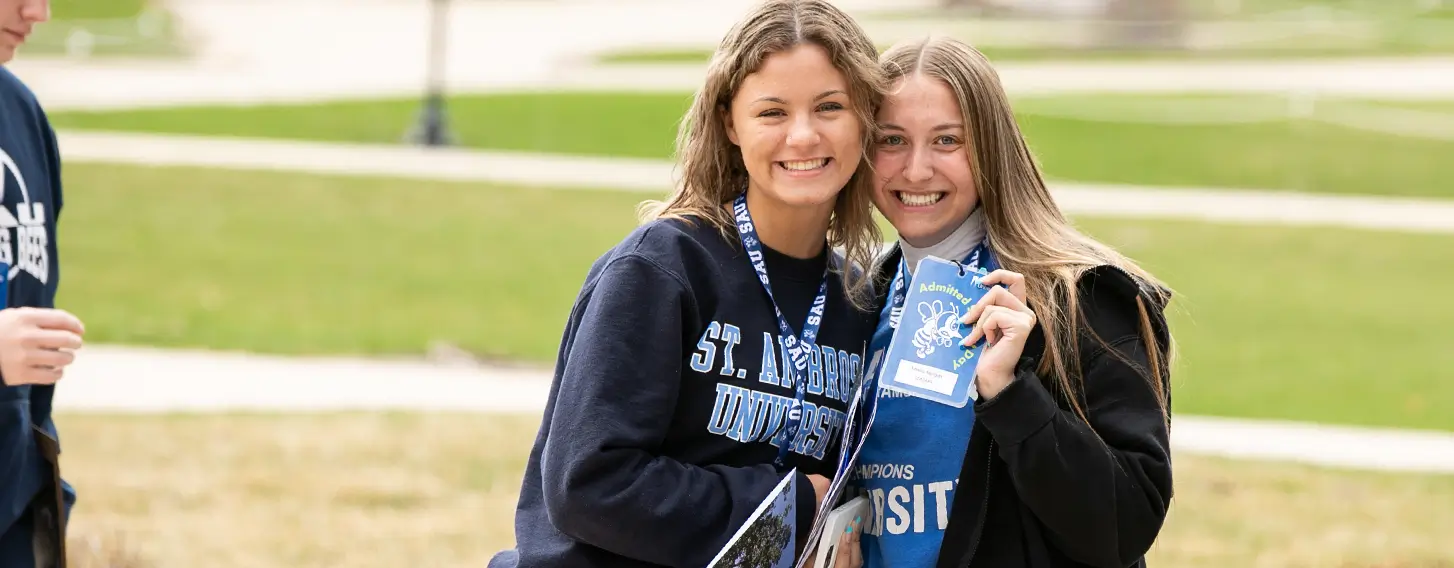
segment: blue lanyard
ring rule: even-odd
[[[778,467],[784,467],[789,448],[795,443],[801,421],[806,390],[806,372],[811,346],[815,345],[826,302],[828,275],[826,268],[823,279],[803,327],[801,340],[795,335],[778,307],[772,291],[760,241],[746,204],[745,192],[736,198],[733,207],[737,228],[741,242],[774,309],[780,329],[782,339],[792,360],[793,367],[789,372],[796,391],[795,397],[788,410],[784,427],[786,435],[780,447],[775,463]]]

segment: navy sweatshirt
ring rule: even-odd
[[[525,471],[515,524],[517,547],[493,558],[491,568],[705,566],[786,473],[774,467],[786,404],[795,396],[774,310],[737,238],[701,221],[657,220],[640,227],[594,263],[569,317],[543,421]],[[833,475],[849,394],[861,381],[864,355],[875,317],[848,304],[838,273],[832,274],[818,342],[811,353],[800,436],[785,466],[798,468],[798,541],[801,546],[814,514],[814,493],[804,474]],[[799,334],[829,261],[827,252],[813,259],[796,259],[764,248],[774,294],[790,326]]]
[[[8,282],[7,307],[53,307],[59,278],[55,226],[62,205],[59,155],[54,133],[31,91],[8,70],[0,66],[0,189],[3,193],[3,205],[0,209],[0,258],[9,268],[3,275]],[[50,469],[39,452],[31,426],[38,425],[55,437],[56,432],[51,416],[53,386],[0,386],[0,567],[31,566],[31,521],[26,512],[27,504],[43,490],[49,490]],[[65,483],[67,513],[75,495]]]

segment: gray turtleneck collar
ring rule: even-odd
[[[969,217],[957,228],[943,240],[927,247],[921,248],[913,246],[901,238],[900,243],[907,266],[911,272],[924,257],[931,256],[958,262],[963,260],[974,248],[984,241],[986,231],[983,208],[978,206]]]

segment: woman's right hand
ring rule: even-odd
[[[862,564],[862,557],[860,545],[861,519],[856,519],[848,527],[844,534],[840,535],[839,543],[836,548],[838,552],[835,555],[834,568],[860,568]]]

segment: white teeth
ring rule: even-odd
[[[796,171],[805,171],[818,169],[827,165],[828,158],[820,158],[822,159],[797,161],[788,161],[780,162],[785,169]]]
[[[910,206],[928,206],[936,203],[943,198],[945,194],[940,192],[932,193],[917,193],[895,192],[896,195],[901,202]]]

